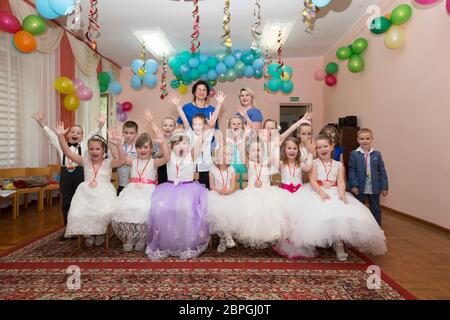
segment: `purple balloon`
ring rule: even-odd
[[[121,103],[117,102],[116,103],[116,114],[123,113],[123,111]]]
[[[116,113],[116,117],[119,122],[123,122],[127,121],[127,114],[124,112],[120,112],[122,113]]]
[[[0,30],[4,31],[5,32],[14,34],[19,31],[21,30],[21,25],[17,18],[13,15],[12,14],[5,11],[0,11]]]
[[[72,81],[76,90],[77,89],[80,87],[84,86],[83,82],[79,79],[78,78],[74,78]]]
[[[81,86],[76,89],[76,94],[79,99],[83,101],[87,101],[91,99],[93,95],[93,93],[91,89],[85,86]]]

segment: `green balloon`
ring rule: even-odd
[[[237,75],[234,69],[231,68],[226,71],[226,78],[228,81],[232,81],[236,80],[237,76]]]
[[[35,36],[43,34],[46,31],[47,27],[43,19],[38,15],[29,15],[23,20],[22,25],[22,29],[30,33]]]
[[[217,85],[217,80],[209,80],[208,83],[210,86],[211,87],[213,87]]]
[[[206,74],[207,73],[209,69],[207,64],[202,63],[202,65],[201,63],[198,67],[198,71],[202,74]]]
[[[245,65],[244,62],[240,61],[238,61],[234,66],[234,71],[235,69],[236,73],[243,73],[245,69]]]
[[[100,93],[103,93],[107,91],[108,87],[108,85],[103,83],[100,83],[99,87],[100,91]]]
[[[367,49],[368,45],[368,41],[364,38],[357,38],[352,44],[352,52],[355,54],[360,54],[364,52]]]
[[[294,86],[292,81],[290,80],[286,81],[283,81],[281,85],[281,91],[284,93],[288,93],[292,92]]]
[[[327,64],[326,69],[327,74],[334,74],[338,72],[339,67],[335,62],[331,62]]]
[[[174,72],[179,70],[179,69],[182,64],[181,58],[177,56],[173,56],[169,58],[168,63],[170,67],[171,67]]]
[[[175,79],[174,81],[173,79],[170,83],[171,87],[175,89],[177,89],[180,85],[180,81]]]
[[[385,17],[384,16],[380,16],[382,17],[374,18],[372,21],[370,27],[371,32],[375,34],[382,34],[389,30],[389,29],[391,25],[391,21]]]
[[[111,80],[110,74],[106,72],[102,72],[98,74],[98,79],[100,84],[105,84],[107,87]]]
[[[268,67],[268,69],[267,69],[270,76],[275,79],[279,79],[281,75],[281,69],[278,69],[279,65],[278,63],[271,63]]]
[[[280,89],[282,85],[282,81],[279,79],[271,79],[268,83],[268,87],[271,91],[275,92],[279,90]]]
[[[364,69],[365,63],[363,59],[360,55],[355,54],[349,59],[348,64],[348,68],[351,72],[355,73],[359,73],[360,72]]]
[[[211,69],[215,69],[217,64],[218,64],[218,61],[216,57],[209,57],[207,60],[207,64],[210,70]]]
[[[336,53],[336,57],[341,60],[345,60],[351,57],[352,53],[352,50],[348,47],[342,47],[338,49],[337,49]]]
[[[221,82],[225,82],[227,79],[225,74],[219,74],[218,77],[218,81]]]
[[[182,64],[188,64],[189,60],[191,57],[191,53],[188,51],[184,51],[180,53],[180,56]]]
[[[403,4],[398,6],[392,11],[391,16],[391,20],[392,24],[397,25],[401,25],[407,22],[410,18],[412,14],[412,7],[407,4]]]

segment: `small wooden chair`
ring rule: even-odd
[[[26,169],[24,168],[9,168],[5,169],[1,169],[0,172],[0,180],[3,186],[3,181],[4,179],[25,178],[26,176]],[[15,193],[7,197],[8,198],[12,199],[12,205],[13,219],[16,219],[19,215],[20,195],[18,191],[20,189],[16,189]],[[1,196],[0,198],[0,203],[1,201]]]
[[[38,193],[38,211],[43,211],[44,205],[44,194],[43,187],[39,186],[40,187],[35,187],[20,189],[18,189],[19,195],[24,193],[24,207],[26,211],[28,208],[28,194],[33,193]],[[26,178],[41,176],[45,176],[46,178],[51,177],[51,171],[49,167],[40,167],[36,168],[26,168]]]
[[[44,187],[43,186],[43,191],[45,194],[46,201],[47,205],[52,206],[52,191],[55,190],[59,190],[60,192],[60,183],[56,183],[58,184],[51,184]],[[54,178],[54,174],[60,172],[60,165],[58,164],[47,165],[50,169],[50,175],[47,177],[50,181]],[[60,207],[62,207],[62,198],[61,191],[59,197],[60,203]]]
[[[0,213],[1,211],[1,203],[3,198],[10,199],[12,200],[12,218],[15,219],[17,218],[18,214],[19,197],[17,192],[14,192],[14,193],[8,196],[4,197],[0,197]],[[1,178],[0,179],[0,185],[3,182]]]

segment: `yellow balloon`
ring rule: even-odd
[[[80,102],[79,98],[75,95],[66,95],[64,99],[64,105],[67,110],[71,111],[75,111],[78,109]]]
[[[138,75],[141,77],[145,75],[146,71],[145,73],[145,70],[141,69],[138,70]]]
[[[280,77],[281,80],[284,81],[288,81],[290,78],[290,76],[288,72],[284,71],[282,75]]]
[[[186,94],[188,90],[188,88],[185,84],[181,84],[178,88],[179,93],[182,95]]]
[[[74,93],[75,91],[75,89],[72,81],[69,79],[65,77],[58,77],[55,81],[54,85],[57,91],[63,94],[68,94],[70,95]]]
[[[384,42],[386,47],[390,49],[396,49],[400,48],[405,44],[406,38],[406,33],[404,29],[402,27],[394,25],[391,25],[391,26],[387,32],[384,37]]]

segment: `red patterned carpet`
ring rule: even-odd
[[[336,260],[333,250],[323,250],[318,258],[306,260],[289,260],[278,255],[270,249],[258,251],[239,247],[228,250],[223,254],[218,254],[213,247],[197,259],[185,261],[173,258],[167,259],[161,262],[150,262],[143,253],[123,253],[119,242],[113,238],[109,252],[99,247],[78,250],[76,241],[57,241],[62,231],[57,231],[42,238],[0,255],[0,299],[268,299],[272,300],[311,299],[369,299],[373,300],[414,299],[414,297],[383,273],[380,289],[367,289],[367,271],[370,261],[362,255],[349,249],[349,259],[345,263]],[[81,288],[77,290],[69,290],[66,284],[70,275],[67,271],[68,266],[79,266],[81,275]]]

